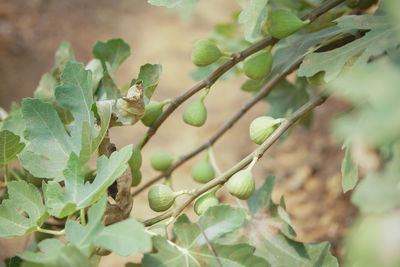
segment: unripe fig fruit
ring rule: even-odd
[[[169,186],[162,184],[157,184],[150,188],[150,189],[148,193],[148,198],[149,204],[151,209],[158,212],[164,211],[170,208],[174,202],[175,199],[177,195]]]
[[[227,184],[227,188],[230,194],[240,199],[245,200],[251,197],[255,190],[255,180],[253,175],[250,169],[247,168],[236,173],[228,180]]]
[[[146,126],[150,127],[162,113],[163,112],[163,108],[169,101],[168,102],[164,102],[150,101],[146,106],[145,114],[144,115],[141,119],[142,123]]]
[[[184,122],[190,125],[198,127],[202,126],[206,122],[207,116],[207,112],[206,108],[203,103],[203,99],[201,98],[188,105],[183,114],[183,118]]]
[[[131,157],[128,161],[129,166],[132,174],[138,170],[140,169],[142,162],[142,157],[140,149],[136,147],[134,147],[132,153]]]
[[[131,186],[133,187],[139,185],[141,181],[142,177],[141,171],[139,170],[138,170],[130,175],[132,175],[132,182]]]
[[[312,85],[314,86],[318,86],[322,85],[326,83],[324,79],[325,75],[325,72],[323,71],[321,71],[310,77],[307,77],[307,81]]]
[[[154,153],[151,159],[151,165],[155,170],[165,172],[163,171],[167,171],[170,167],[173,161],[173,160],[167,153],[163,152],[157,152],[155,153]]]
[[[252,121],[249,128],[249,134],[252,141],[259,145],[263,143],[278,127],[278,124],[282,121],[279,119],[275,119],[271,117],[267,116],[261,116]]]
[[[269,15],[267,19],[267,28],[270,35],[276,38],[281,39],[291,35],[306,25],[310,23],[309,19],[308,21],[303,21],[297,17],[297,16],[286,10],[276,10]]]
[[[259,80],[263,78],[268,75],[271,70],[273,62],[273,58],[270,52],[263,50],[252,55],[245,59],[243,67],[244,73],[250,78],[254,80]]]
[[[206,66],[211,64],[218,60],[221,56],[222,54],[220,50],[215,44],[210,41],[206,39],[201,39],[203,40],[198,40],[194,45],[194,47],[192,53],[192,61],[195,65],[200,67],[202,66]]]
[[[247,80],[243,85],[242,83],[241,89],[246,92],[257,92],[261,89],[263,85],[262,81],[258,80],[254,80],[250,79],[252,80]]]
[[[209,192],[205,193],[195,200],[194,205],[194,210],[196,214],[200,216],[201,215],[206,212],[209,207],[219,204],[219,201],[217,197],[216,196],[214,191]]]
[[[207,159],[198,163],[193,167],[191,172],[192,178],[196,181],[200,183],[206,183],[210,181],[214,178],[214,170],[212,166]]]

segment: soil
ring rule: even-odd
[[[157,101],[174,97],[195,83],[187,74],[195,69],[190,60],[191,49],[195,40],[206,37],[214,24],[229,21],[230,14],[239,8],[234,1],[200,1],[191,21],[165,8],[154,7],[141,0],[85,0],[54,1],[50,0],[15,0],[0,2],[0,100],[0,106],[8,110],[12,101],[20,102],[22,98],[32,96],[42,74],[51,69],[54,61],[54,53],[61,41],[66,40],[72,44],[77,60],[86,63],[92,58],[91,50],[96,41],[122,37],[131,47],[131,56],[120,68],[116,76],[119,86],[126,84],[137,75],[140,65],[147,63],[159,63],[163,65],[163,75],[154,97]],[[341,187],[341,162],[343,155],[340,144],[329,136],[329,122],[334,113],[345,108],[344,104],[334,99],[330,99],[316,110],[314,123],[311,129],[296,127],[291,136],[281,145],[274,145],[257,164],[255,171],[258,187],[269,173],[277,176],[277,183],[272,198],[277,202],[284,195],[287,207],[300,241],[317,242],[327,240],[333,244],[332,252],[340,257],[343,253],[341,246],[343,236],[357,211],[349,201],[350,193],[343,194]],[[159,131],[144,149],[143,181],[150,179],[157,174],[150,168],[149,159],[154,151],[162,150],[176,156],[193,149],[213,134],[250,96],[239,89],[239,85],[245,80],[242,76],[232,80],[216,82],[206,100],[209,117],[205,127],[196,128],[185,125],[181,117],[185,104],[181,107],[160,127]],[[221,169],[226,170],[255,148],[248,136],[248,127],[252,119],[266,113],[269,105],[264,102],[258,104],[239,121],[214,147],[216,159]],[[130,143],[137,143],[147,129],[140,123],[132,127],[116,128],[111,131],[111,139],[119,148]],[[191,167],[205,155],[201,154],[185,164],[174,173],[173,179],[176,189],[196,186],[190,176]],[[29,244],[30,236],[11,240],[0,239],[0,262],[25,248]],[[146,191],[134,199],[134,206],[131,216],[147,218],[156,214],[148,208]],[[100,266],[122,266],[126,261],[137,260],[137,256],[123,258],[112,255],[103,258]],[[221,197],[222,201],[234,203],[232,198],[225,193]],[[195,216],[189,207],[189,215]]]

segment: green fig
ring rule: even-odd
[[[195,42],[194,47],[192,53],[192,61],[195,65],[200,67],[209,65],[213,63],[219,59],[222,55],[221,51],[220,50],[215,44],[210,41],[206,39],[202,39]]]
[[[245,200],[251,197],[255,190],[255,181],[254,177],[250,168],[247,168],[236,173],[228,180],[227,184],[227,188],[230,194],[240,199]]]
[[[150,127],[162,113],[163,111],[163,107],[171,101],[167,100],[163,102],[151,101],[146,105],[145,113],[141,120],[144,125]]]
[[[154,153],[151,159],[151,165],[155,170],[165,172],[163,171],[167,171],[170,167],[173,161],[172,157],[168,154],[164,152],[157,152],[155,153]]]
[[[184,109],[183,118],[184,122],[190,125],[198,127],[202,126],[206,122],[207,116],[207,111],[202,98],[200,98],[192,103]]]
[[[196,181],[200,183],[206,183],[210,181],[214,178],[214,170],[212,166],[207,159],[198,163],[193,167],[191,172],[192,178]]]
[[[171,190],[172,189],[168,186],[163,184],[157,184],[150,188],[150,189],[148,193],[148,198],[149,204],[151,209],[158,212],[164,211],[170,208],[174,202],[175,198],[177,197],[177,193]]]
[[[259,145],[263,143],[278,127],[278,125],[281,121],[281,119],[275,119],[271,117],[267,116],[261,116],[252,121],[249,128],[249,133],[251,140],[255,143]]]
[[[209,192],[205,193],[195,200],[194,205],[194,210],[196,214],[200,216],[201,215],[207,211],[207,209],[211,207],[211,206],[218,205],[219,203],[219,201],[217,197],[216,196],[214,191]]]
[[[276,10],[269,15],[267,19],[267,28],[270,35],[276,38],[281,39],[291,35],[306,25],[310,23],[310,20],[303,21],[296,16],[290,12],[286,10]]]
[[[254,80],[259,80],[263,78],[268,75],[271,70],[273,62],[273,58],[270,52],[268,51],[262,50],[252,55],[245,59],[243,66],[244,73],[250,78]]]
[[[241,89],[246,92],[257,92],[261,89],[263,85],[262,81],[258,80],[247,80],[243,85],[242,83]]]
[[[128,163],[132,173],[133,173],[140,169],[142,162],[142,157],[140,149],[138,147],[134,147],[132,153],[131,157],[128,161]]]
[[[318,86],[322,85],[326,83],[324,79],[325,75],[325,72],[323,71],[321,71],[310,77],[307,77],[307,81],[310,82],[308,83],[314,86]]]
[[[139,185],[141,181],[142,177],[141,171],[139,170],[138,170],[130,175],[132,175],[132,182],[131,186],[133,187]]]

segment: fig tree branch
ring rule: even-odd
[[[262,89],[250,99],[227,121],[220,127],[218,131],[205,142],[194,150],[179,158],[179,160],[175,162],[167,172],[160,174],[144,184],[132,194],[133,196],[137,195],[151,185],[165,177],[167,177],[176,169],[185,162],[201,152],[211,146],[222,136],[249,110],[257,103],[262,99],[268,96],[272,89],[284,79],[289,74],[301,64],[301,60],[299,60],[291,66],[291,67],[288,71],[281,75],[277,75],[264,85]]]
[[[150,139],[156,132],[163,122],[184,102],[197,92],[205,88],[209,88],[225,73],[233,67],[239,62],[243,60],[247,57],[255,53],[268,46],[273,45],[280,40],[272,37],[273,36],[269,36],[239,52],[233,54],[233,56],[205,78],[194,85],[181,95],[174,98],[166,109],[150,127],[138,146],[142,149]],[[301,18],[303,20],[309,20],[312,22],[321,15],[327,12],[343,2],[345,0],[328,0],[317,7]]]
[[[231,176],[248,165],[252,160],[255,157],[261,158],[264,154],[288,129],[309,112],[326,101],[328,96],[324,91],[311,99],[288,117],[289,118],[283,120],[281,124],[272,134],[269,138],[256,149],[235,165],[218,177],[196,189],[194,189],[187,199],[182,203],[176,206],[175,208],[160,215],[144,222],[145,226],[149,226],[171,217],[176,218],[192,201],[205,192],[219,185],[222,185],[228,181]]]

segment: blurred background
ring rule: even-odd
[[[0,107],[9,110],[12,101],[20,102],[23,97],[32,97],[41,75],[52,68],[54,61],[54,53],[63,40],[70,42],[77,60],[86,64],[93,57],[91,52],[94,43],[120,37],[131,46],[131,56],[125,61],[117,72],[116,80],[120,87],[128,83],[138,74],[140,66],[146,63],[162,63],[163,71],[160,83],[153,97],[157,101],[177,96],[196,82],[188,74],[196,69],[190,60],[192,46],[197,39],[206,38],[215,24],[229,21],[232,13],[240,8],[235,1],[225,0],[199,1],[193,16],[188,16],[169,9],[152,6],[143,0],[67,0],[1,0],[0,5]],[[300,241],[317,242],[327,240],[332,243],[334,255],[340,257],[343,252],[341,248],[342,237],[357,211],[349,202],[349,193],[343,194],[341,187],[341,174],[340,170],[343,153],[339,144],[328,135],[329,121],[333,113],[344,109],[345,105],[337,100],[329,99],[326,104],[317,109],[311,130],[298,125],[288,140],[281,145],[275,144],[256,165],[255,172],[258,187],[262,184],[265,177],[270,174],[277,175],[277,185],[274,189],[273,198],[277,203],[283,194],[287,207]],[[186,153],[201,144],[207,139],[252,96],[239,89],[245,79],[243,75],[228,81],[220,81],[215,84],[205,102],[209,115],[207,123],[201,128],[190,127],[182,122],[183,105],[165,122],[143,151],[144,162],[142,169],[144,182],[157,175],[150,167],[149,160],[153,152],[161,150],[176,156]],[[265,114],[269,105],[263,102],[258,104],[239,121],[214,147],[216,159],[221,169],[226,170],[255,148],[248,135],[248,126],[255,117]],[[135,126],[111,129],[111,139],[119,148],[130,143],[136,144],[147,130],[142,124],[138,122]],[[175,189],[189,188],[197,185],[192,180],[190,174],[191,167],[205,156],[201,154],[177,170],[172,176]],[[28,246],[31,236],[10,240],[0,240],[0,262]],[[147,206],[147,192],[142,192],[134,201],[132,217],[146,218],[155,215]],[[125,258],[112,255],[102,258],[101,266],[121,266],[125,262],[138,257]],[[221,202],[234,202],[230,196],[222,192]],[[189,213],[194,218],[194,214],[189,207]]]

